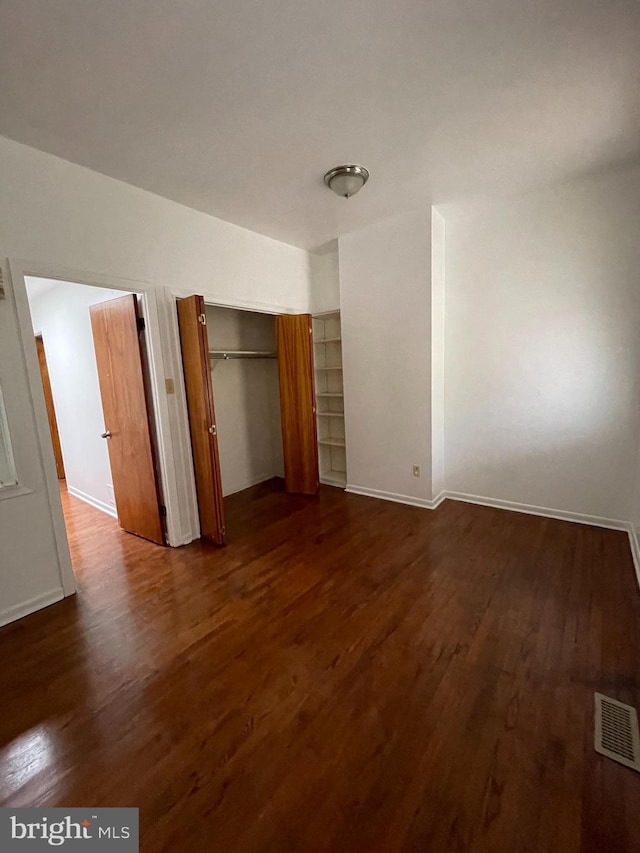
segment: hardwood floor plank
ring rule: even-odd
[[[139,806],[143,851],[393,851],[633,851],[640,848],[640,776],[593,752],[593,692],[598,690],[636,706],[640,705],[640,601],[625,533],[447,501],[434,513],[323,488],[318,499],[285,495],[280,481],[271,481],[225,499],[229,544],[224,550],[199,542],[180,549],[164,549],[121,531],[113,519],[62,492],[79,594],[0,630],[3,666],[0,672],[0,801],[4,805]]]

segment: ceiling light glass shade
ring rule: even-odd
[[[334,168],[325,174],[324,179],[325,183],[333,192],[342,197],[348,198],[356,194],[364,185],[369,177],[369,172],[365,167],[358,165],[343,165]]]

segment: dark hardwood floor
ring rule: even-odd
[[[121,532],[110,518],[67,495],[63,495],[79,589],[78,595],[0,630],[0,800],[3,805],[139,806],[143,851],[346,851],[491,851],[504,852],[640,851],[640,775],[593,752],[593,692],[597,691],[640,705],[640,602],[626,534],[449,501],[433,512],[323,489],[319,499],[288,497],[275,480],[226,500],[229,545],[223,550],[199,543],[180,549],[164,549]]]

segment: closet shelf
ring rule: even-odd
[[[220,359],[224,360],[239,359],[277,359],[277,353],[270,351],[246,350],[209,350],[209,359]]]
[[[326,470],[320,477],[320,481],[322,484],[344,488],[346,485],[346,472],[334,470]]]
[[[322,445],[334,446],[339,447],[345,447],[345,439],[340,437],[329,437],[318,439],[318,443]]]
[[[315,370],[320,371],[340,371],[343,369],[341,366],[329,367],[320,367],[316,366]]]
[[[317,411],[318,416],[345,418],[344,417],[344,412]]]
[[[337,398],[342,399],[344,395],[343,396],[343,392],[317,392],[315,397],[326,398]]]
[[[324,344],[334,342],[341,342],[341,337],[330,337],[328,338],[318,339],[314,339],[314,343],[319,344]]]

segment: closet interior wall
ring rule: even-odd
[[[223,492],[225,496],[272,478],[283,476],[283,464],[278,375],[278,363],[276,358],[233,358],[228,360],[222,359],[210,359],[216,413],[218,441]],[[207,332],[209,349],[213,351],[259,351],[276,353],[275,319],[272,315],[206,305]]]

